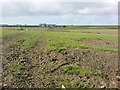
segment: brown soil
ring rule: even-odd
[[[111,49],[118,49],[118,41],[109,40],[105,40],[101,39],[103,40],[97,40],[87,39],[83,39],[78,41],[81,43],[92,47],[98,48],[102,48]]]
[[[21,34],[9,35],[4,38],[2,38],[2,45],[3,47],[2,48],[4,52],[4,49],[10,46],[18,40],[15,38],[18,38],[23,35],[23,33],[19,33]]]
[[[21,46],[14,46],[14,47],[10,44],[8,48],[7,46],[4,50],[3,65],[4,72],[3,75],[4,79],[3,82],[3,86],[8,87],[21,88],[25,87],[26,88],[44,88],[48,86],[48,85],[55,84],[55,78],[58,77],[68,80],[70,82],[81,82],[86,83],[91,87],[96,88],[94,87],[100,88],[101,86],[110,87],[117,87],[118,82],[116,78],[116,76],[118,69],[118,54],[114,52],[107,52],[96,50],[88,49],[70,48],[66,50],[62,51],[47,51],[46,48],[46,44],[44,41],[46,40],[43,38],[41,38],[38,43],[35,44],[31,49],[29,52],[26,52],[22,51]],[[86,68],[90,68],[96,71],[102,71],[100,72],[104,73],[104,77],[95,76],[81,75],[72,75],[64,74],[63,69],[64,66],[67,65],[76,65],[76,64]],[[10,62],[14,61],[18,62],[18,65],[22,65],[25,73],[17,74],[14,72],[9,72],[6,68],[7,64],[8,66]],[[9,43],[6,39],[4,42],[4,44],[8,44]],[[14,42],[22,43],[24,42],[15,41]]]
[[[99,35],[103,34],[116,35],[118,34],[118,30],[112,30],[106,31],[108,30],[103,30],[99,29],[101,30],[82,30],[79,32],[86,33],[90,33],[99,34]]]

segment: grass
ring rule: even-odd
[[[23,40],[24,41],[21,45],[23,46],[23,49],[30,49],[30,47],[34,45],[38,40],[38,38],[41,36],[37,33],[32,32],[29,32],[25,33],[23,37],[19,38],[19,40]],[[32,35],[32,33],[33,33],[33,34]]]
[[[49,45],[48,50],[59,50],[57,51],[63,50],[69,48],[76,48],[91,49],[95,49],[105,51],[118,52],[118,50],[114,49],[99,48],[95,48],[91,46],[84,45],[81,43],[76,41],[83,39],[87,39],[100,40],[104,40],[102,39],[109,40],[117,40],[117,37],[115,36],[103,35],[99,36],[95,34],[88,34],[78,33],[64,32],[45,32],[45,35],[47,39],[48,45],[48,47]]]
[[[25,31],[13,30],[3,30],[2,33],[2,38],[6,38],[6,37],[18,34],[23,33]]]
[[[120,52],[120,50],[113,49],[109,49],[101,48],[93,48],[98,50],[105,51],[116,52]]]
[[[118,40],[117,35],[116,36],[114,35],[99,35],[92,33],[86,33],[82,34],[84,33],[67,32],[62,32],[48,31],[44,32],[46,31],[32,31],[32,29],[34,30],[35,28],[26,27],[31,29],[29,30],[26,32],[26,31],[10,30],[3,30],[3,38],[7,36],[12,35],[19,33],[24,33],[24,35],[20,38],[17,40],[24,40],[24,43],[23,41],[22,46],[25,47],[23,48],[27,50],[27,49],[29,50],[31,46],[33,46],[38,40],[39,42],[40,37],[42,37],[46,38],[47,46],[46,48],[49,50],[55,50],[60,51],[70,48],[77,48],[90,49],[94,49],[103,51],[118,52],[118,50],[117,49],[113,49],[109,48],[108,49],[104,48],[95,48],[91,46],[83,45],[82,43],[78,42],[79,40],[84,39],[100,40]],[[38,26],[37,28],[39,28]]]
[[[78,74],[87,75],[98,76],[102,76],[102,73],[101,72],[97,72],[92,70],[88,68],[83,68],[77,65],[71,66],[73,65],[66,65],[64,68],[64,73],[66,74],[70,74],[75,75],[73,74],[78,75]]]

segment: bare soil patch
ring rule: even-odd
[[[92,47],[98,48],[102,48],[111,49],[118,49],[118,41],[108,40],[102,40],[104,39],[100,40],[102,39],[97,40],[87,39],[83,39],[78,41],[81,43]]]

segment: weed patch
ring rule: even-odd
[[[87,75],[98,76],[102,76],[102,73],[101,72],[97,72],[92,70],[88,68],[83,68],[77,65],[71,66],[73,65],[66,65],[64,68],[64,73],[67,74],[72,74],[72,75],[76,74],[76,75],[80,74]]]
[[[19,65],[17,61],[11,61],[11,63],[10,64],[6,66],[6,69],[9,71],[6,73],[10,74],[14,74],[12,73],[16,74],[20,74],[24,73],[24,69],[22,68],[25,68],[21,65]]]

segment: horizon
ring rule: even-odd
[[[7,26],[12,25],[21,25],[25,26],[23,25],[32,26],[39,26],[41,24],[51,24],[60,25],[73,26],[120,26],[120,25],[115,25],[113,24],[109,25],[111,24],[107,25],[108,24],[104,25],[106,24],[102,25],[94,25],[96,24],[92,25],[88,24],[89,25],[82,25],[78,24],[80,25],[76,24],[61,24],[49,23],[41,23],[39,24],[0,24],[1,25],[9,25]]]

